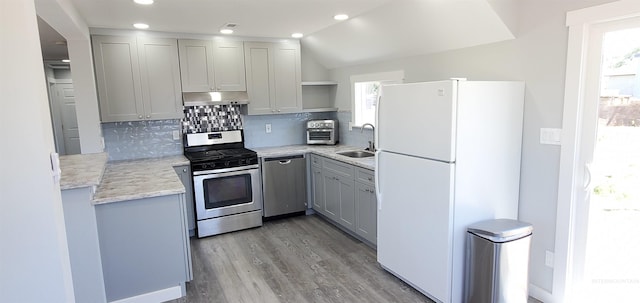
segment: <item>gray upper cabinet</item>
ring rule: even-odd
[[[301,70],[300,45],[295,43],[244,42],[247,88],[250,102],[248,106],[248,115],[293,113],[302,111],[301,93]]]
[[[163,119],[178,119],[182,117],[182,108],[179,67],[177,49],[177,43],[175,39],[167,39],[119,36],[93,36],[93,42],[94,60],[101,116],[102,122],[108,122]]]
[[[178,41],[179,48],[180,68],[182,83],[182,92],[229,91],[246,91],[244,53],[243,43],[241,41],[211,40],[200,40],[182,39]]]

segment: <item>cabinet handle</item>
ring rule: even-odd
[[[139,119],[143,119],[143,116],[141,115],[138,116]]]
[[[272,110],[272,112],[276,112],[276,110]]]
[[[367,181],[371,181],[374,180],[370,177],[366,178],[369,180]]]
[[[279,110],[278,108],[277,112],[281,112],[280,108]]]
[[[146,118],[149,119],[150,117],[150,115],[147,115]]]
[[[186,168],[185,168],[183,168],[183,172],[185,172],[186,174],[187,170]]]

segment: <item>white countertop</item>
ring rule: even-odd
[[[107,162],[107,153],[60,156],[62,173],[60,185],[62,190],[92,186],[97,186],[93,199],[94,204],[99,204],[167,195],[185,193],[185,188],[172,167],[182,165],[189,165],[188,159],[181,155],[169,157]],[[259,157],[274,157],[298,154],[306,154],[311,153],[337,160],[370,170],[375,170],[375,157],[361,158],[354,158],[338,155],[337,152],[357,150],[364,150],[361,148],[352,146],[340,145],[331,146],[325,145],[292,145],[286,146],[259,148],[252,148],[257,152]]]
[[[167,195],[184,193],[185,189],[173,167],[181,165],[189,165],[189,161],[183,155],[178,156],[110,162],[107,164],[104,176],[95,193],[93,203],[97,205],[99,204]]]
[[[60,186],[61,190],[73,189],[87,187],[93,187],[99,185],[102,179],[108,157],[107,153],[101,153],[69,155],[60,156],[60,163],[61,173]]]
[[[359,158],[353,158],[336,154],[340,152],[358,150],[364,150],[363,148],[359,147],[344,145],[292,145],[288,146],[271,147],[261,148],[250,148],[257,152],[259,157],[273,157],[311,153],[337,160],[370,170],[375,170],[375,157]]]

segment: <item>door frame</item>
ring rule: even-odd
[[[585,90],[587,86],[587,72],[590,34],[597,25],[604,23],[640,17],[640,9],[636,0],[622,0],[606,4],[568,12],[566,22],[569,31],[568,40],[563,117],[557,208],[555,246],[555,257],[552,292],[548,301],[553,302],[571,302],[573,298],[574,287],[577,281],[575,275],[576,267],[573,261],[576,254],[575,248],[577,237],[576,228],[579,223],[577,213],[579,209],[578,205],[579,191],[583,190],[585,167],[580,162],[581,157],[580,150],[585,99]]]

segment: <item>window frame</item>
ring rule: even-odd
[[[398,70],[396,71],[373,73],[367,74],[353,75],[350,77],[351,89],[351,98],[350,102],[351,106],[351,120],[349,123],[349,128],[350,130],[355,127],[360,129],[364,123],[360,123],[356,124],[356,83],[373,82],[380,82],[381,85],[388,84],[403,83],[404,79],[404,70]],[[372,124],[376,125],[375,120]]]

